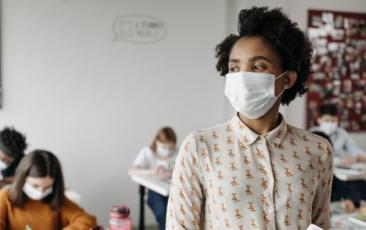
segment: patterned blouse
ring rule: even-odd
[[[277,127],[265,135],[258,135],[246,126],[236,114],[228,123],[208,129],[191,133],[185,140],[178,155],[173,175],[167,214],[167,229],[171,230],[186,229],[192,230],[197,229],[235,229],[239,230],[248,229],[306,229],[310,224],[314,224],[325,229],[330,229],[330,198],[333,173],[332,158],[332,147],[328,141],[314,134],[294,127],[286,123],[284,118]]]

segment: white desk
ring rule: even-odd
[[[131,175],[131,179],[136,183],[145,187],[146,188],[158,193],[164,196],[168,196],[169,195],[170,187],[170,180],[163,180],[157,177],[151,176],[145,176],[135,175]]]
[[[335,166],[334,171],[334,175],[338,177],[339,179],[344,181],[361,180],[366,180],[366,164],[362,163],[358,163],[356,164],[349,166],[351,167],[346,168],[339,166]]]
[[[66,189],[64,193],[67,198],[80,206],[81,206],[81,195],[80,195],[75,191],[70,189]]]
[[[169,179],[164,180],[158,177],[152,176],[145,176],[130,174],[132,181],[133,181],[139,185],[140,203],[140,209],[139,226],[138,230],[144,230],[145,228],[145,222],[144,218],[145,218],[144,212],[145,194],[145,188],[149,189],[160,194],[164,196],[168,196],[169,195],[170,187],[170,179],[168,180]]]
[[[366,228],[366,227],[353,222],[354,221],[349,220],[350,217],[355,215],[354,213],[352,214],[345,214],[342,208],[341,207],[341,202],[332,202],[331,207],[332,212],[331,221],[331,230],[365,230]],[[366,204],[363,200],[361,203],[361,207],[364,207]]]
[[[357,224],[349,220],[349,217],[353,216],[351,215],[353,214],[339,214],[332,216],[332,225],[331,230],[365,230],[365,227]]]

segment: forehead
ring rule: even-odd
[[[329,114],[325,114],[320,117],[323,119],[329,119],[327,120],[337,119],[337,116],[334,116]]]
[[[26,180],[29,183],[35,185],[43,186],[46,187],[52,185],[54,181],[51,177],[40,177],[42,178],[30,177],[28,176]]]
[[[158,143],[162,145],[174,145],[174,143],[172,141],[166,140],[161,141],[163,140],[157,140],[157,144]]]
[[[275,63],[279,63],[281,62],[280,58],[273,48],[266,42],[265,42],[263,38],[259,37],[242,37],[235,43],[231,51],[230,56],[231,59],[238,59],[244,61],[249,59],[255,56],[262,56],[267,58],[273,62]]]

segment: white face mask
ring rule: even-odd
[[[159,143],[157,143],[157,153],[160,157],[165,158],[169,157],[173,152],[170,148],[165,147],[165,146]]]
[[[276,78],[276,76],[272,74],[264,73],[248,72],[240,71],[242,72],[228,73],[226,77],[225,94],[235,110],[239,112],[245,116],[251,119],[257,119],[261,117],[270,110],[277,100],[282,94],[286,88],[277,96],[275,96],[275,81],[288,72],[283,73]]]
[[[7,164],[1,160],[0,161],[0,171],[5,170],[8,166],[8,164]]]
[[[53,190],[53,188],[51,187],[42,192],[35,188],[31,185],[29,183],[25,183],[23,187],[23,191],[30,199],[35,200],[41,200],[45,198],[51,194],[52,194]]]
[[[320,127],[321,130],[328,135],[329,135],[333,134],[336,130],[338,126],[336,122],[321,122]]]

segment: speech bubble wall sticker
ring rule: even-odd
[[[155,17],[146,15],[122,15],[115,20],[113,24],[113,32],[114,36],[113,41],[116,42],[121,41],[125,41],[135,43],[153,43],[158,42],[164,39],[167,33],[167,27],[165,23],[161,20]]]

